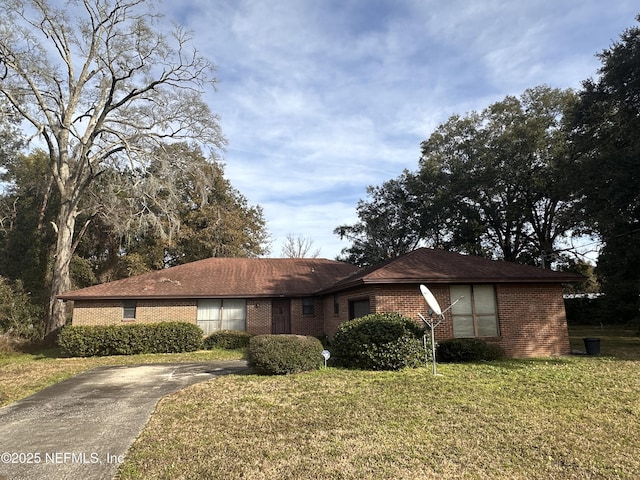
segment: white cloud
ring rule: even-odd
[[[195,44],[217,64],[220,82],[210,104],[222,119],[222,127],[230,143],[225,160],[227,177],[251,202],[262,204],[273,236],[283,238],[288,232],[312,238],[325,256],[334,258],[344,246],[330,233],[338,224],[354,222],[357,199],[365,196],[365,187],[396,177],[405,168],[416,169],[422,140],[451,115],[482,109],[509,94],[514,95],[541,84],[579,88],[580,81],[596,74],[598,60],[593,56],[617,38],[624,28],[633,25],[637,7],[628,1],[610,2],[605,8],[600,0],[492,0],[439,2],[420,0],[323,1],[309,0],[194,0],[166,3],[163,7],[195,32]],[[280,248],[274,247],[272,255],[280,255]]]

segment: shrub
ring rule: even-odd
[[[294,373],[318,369],[322,366],[324,361],[321,353],[323,349],[322,343],[315,337],[295,335],[259,335],[251,338],[249,344],[249,365],[256,369],[258,373],[269,375],[278,375]]]
[[[342,323],[332,341],[332,355],[333,363],[339,366],[370,370],[397,370],[407,367],[415,367],[424,364],[425,352],[422,343],[423,329],[414,321],[397,313],[385,313],[383,314],[373,314]]]
[[[12,282],[5,278],[0,276],[0,334],[6,333],[11,336],[23,338],[29,340],[38,340],[42,338],[43,334],[43,326],[40,320],[41,313],[41,309],[32,303],[29,293],[25,292],[22,282],[20,280]]]
[[[438,361],[454,363],[495,360],[504,356],[504,352],[499,345],[487,343],[481,340],[468,338],[460,338],[441,341],[437,346],[436,357]]]
[[[204,339],[204,348],[209,349],[215,348],[230,349],[240,349],[248,347],[251,336],[249,333],[243,331],[227,330],[223,330],[218,332],[215,332]]]
[[[323,348],[328,349],[331,347],[331,341],[329,337],[327,335],[323,334],[323,335],[316,336],[323,346]]]
[[[68,326],[67,326],[64,326],[58,335],[57,342],[65,355],[72,356],[85,357],[98,355],[101,350],[102,341],[101,334],[103,330],[111,327]]]
[[[203,348],[203,333],[201,328],[195,324],[182,322],[161,322],[163,323],[151,324],[149,331],[152,348],[151,353],[178,353],[196,351]]]
[[[195,324],[179,322],[163,322],[152,324],[142,324],[99,326],[65,326],[58,336],[58,344],[66,355],[83,357],[94,356],[121,355],[129,355],[147,353],[176,353],[194,351],[202,348],[202,330]]]

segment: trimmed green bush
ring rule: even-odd
[[[203,332],[201,328],[195,324],[180,322],[162,322],[149,326],[156,327],[150,329],[149,333],[151,337],[153,353],[178,353],[195,351],[203,349]]]
[[[459,338],[457,339],[450,339],[439,342],[436,352],[436,357],[438,361],[445,363],[456,363],[497,360],[504,356],[504,352],[499,345],[485,342],[481,340],[469,338]]]
[[[249,342],[252,335],[244,331],[228,330],[223,330],[221,331],[215,332],[204,339],[204,348],[207,349],[219,348],[226,349],[240,349],[249,347]]]
[[[65,355],[81,357],[119,355],[128,355],[150,353],[177,353],[194,351],[202,349],[202,330],[195,324],[180,322],[162,322],[151,324],[112,325],[108,326],[67,326],[63,328],[58,336],[58,344]]]
[[[332,341],[331,353],[334,364],[341,367],[369,370],[397,370],[407,367],[416,367],[424,364],[425,354],[422,342],[424,330],[413,320],[396,313],[384,313],[382,314],[373,314],[342,323]]]
[[[249,364],[259,373],[269,375],[282,375],[318,369],[323,365],[324,360],[321,354],[323,350],[322,343],[315,337],[296,335],[259,335],[251,338],[249,342]]]

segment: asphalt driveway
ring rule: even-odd
[[[148,421],[160,398],[184,387],[222,375],[245,371],[247,366],[244,360],[204,363],[161,364],[130,366],[99,367],[47,388],[27,398],[0,409],[0,480],[13,480],[112,479],[130,446]]]

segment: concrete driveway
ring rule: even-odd
[[[184,387],[225,374],[240,373],[247,369],[246,361],[237,360],[206,363],[157,364],[150,365],[99,367],[47,388],[27,398],[0,409],[0,480],[13,480],[112,479],[129,448],[149,419],[160,398]]]

